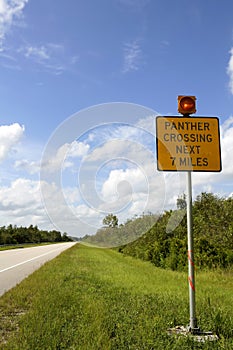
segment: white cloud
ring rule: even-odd
[[[89,145],[82,142],[79,142],[75,141],[70,144],[68,149],[67,156],[73,158],[78,157],[82,157],[86,155],[90,147],[89,146]]]
[[[1,206],[5,208],[5,209],[9,208],[13,208],[15,210],[19,208],[27,208],[33,205],[33,209],[37,208],[39,202],[40,204],[39,182],[26,179],[19,178],[11,183],[11,187],[0,187],[0,200]]]
[[[89,149],[89,145],[76,141],[71,142],[73,143],[66,143],[59,147],[55,155],[50,155],[50,157],[41,164],[41,167],[43,171],[54,172],[58,170],[63,170],[67,168],[72,167],[73,163],[68,159],[71,158],[80,157],[84,157],[87,153]]]
[[[45,208],[48,213],[50,220],[56,228],[63,232],[65,231],[70,234],[76,236],[82,236],[89,233],[93,233],[99,227],[100,223],[100,215],[99,211],[85,204],[81,203],[76,203],[80,200],[79,193],[79,189],[75,188],[66,188],[60,189],[56,184],[43,181],[40,184],[43,195]]]
[[[109,177],[104,183],[102,187],[102,191],[103,199],[109,202],[114,201],[118,199],[119,195],[125,196],[132,195],[132,191],[137,193],[141,192],[146,193],[148,190],[147,182],[145,180],[145,176],[139,167],[132,169],[128,169],[124,170],[122,169],[118,169],[110,171]]]
[[[23,10],[25,6],[28,2],[28,0],[0,0],[0,47],[3,44],[6,34],[12,25],[22,16]]]
[[[229,76],[229,86],[231,94],[233,94],[233,47],[230,51],[230,57],[227,68],[227,73]]]
[[[4,125],[0,126],[0,161],[7,157],[8,154],[12,149],[19,141],[22,137],[24,132],[24,126],[21,126],[17,123],[15,123],[11,125]]]
[[[27,44],[20,47],[17,51],[17,53],[23,55],[25,59],[33,64],[37,65],[41,70],[58,75],[63,73],[65,70],[69,69],[77,63],[80,57],[77,55],[67,57],[66,51],[64,45],[57,43],[45,43],[41,45],[33,45]]]
[[[18,175],[19,177],[19,172],[21,173],[20,177],[23,177],[30,175],[38,174],[40,170],[40,160],[43,152],[44,146],[44,144],[40,142],[32,140],[29,141],[25,136],[17,146],[17,152],[15,152],[12,156],[12,160],[14,161],[13,166],[15,171]]]
[[[50,230],[55,228],[63,232],[68,232],[71,234],[80,233],[81,226],[78,219],[78,215],[74,216],[74,211],[80,212],[76,204],[76,208],[74,204],[79,197],[79,191],[77,189],[65,188],[62,193],[54,183],[50,184],[45,182],[35,181],[23,178],[19,178],[11,182],[10,186],[4,186],[0,187],[0,226],[4,226],[11,224],[19,226],[39,225],[38,228]],[[50,206],[49,217],[46,212],[47,208],[42,201],[41,194],[41,186],[45,189],[47,198],[46,204]],[[67,202],[63,199],[65,194]],[[83,212],[83,208],[81,207],[81,212]],[[89,209],[87,206],[86,213]]]
[[[65,65],[61,63],[62,58],[61,57],[61,51],[63,51],[63,47],[60,46],[62,45],[54,44],[46,44],[44,45],[37,46],[27,45],[22,47],[17,50],[18,54],[23,54],[24,57],[32,63],[44,70],[50,73],[52,73],[56,75],[60,75],[65,69]]]
[[[25,52],[24,53],[27,58],[33,58],[40,61],[43,60],[48,60],[50,57],[50,55],[47,48],[45,46],[35,47],[30,46],[25,48]]]
[[[64,197],[68,205],[72,205],[74,206],[78,204],[76,203],[80,203],[81,198],[80,196],[80,192],[78,188],[76,187],[66,187],[68,188],[64,188],[63,191]]]
[[[127,73],[131,71],[137,71],[139,70],[142,59],[142,51],[140,46],[138,40],[135,40],[129,43],[125,43],[124,48],[124,56],[123,73]]]
[[[14,164],[14,167],[17,169],[23,170],[29,173],[30,174],[34,174],[39,172],[40,168],[40,163],[36,161],[30,161],[26,159],[22,159],[20,160],[16,160]]]
[[[14,181],[8,186],[4,186],[0,187],[0,226],[11,224],[20,226],[21,225],[25,226],[34,225],[40,225],[46,222],[48,228],[48,218],[46,217],[46,213],[43,207],[41,200],[40,189],[38,181],[34,181],[27,179],[19,178]]]
[[[231,174],[232,176],[233,172],[233,163],[231,159],[232,159],[233,149],[233,116],[226,121],[226,122],[221,129],[222,129],[221,136],[222,160],[222,164],[223,170],[225,175]]]
[[[65,49],[63,45],[59,43],[44,43],[46,44],[34,46],[36,45],[25,45],[21,47],[18,49],[18,53],[22,53],[25,57],[32,60],[45,65],[48,64],[48,65],[54,63],[58,61],[58,57],[63,57],[61,56],[65,54]],[[71,62],[77,61],[77,56],[73,57],[71,57]]]
[[[143,170],[139,168],[124,169],[118,169],[110,171],[109,176],[103,184],[101,193],[104,202],[100,207],[102,211],[108,212],[112,212],[117,213],[122,221],[136,214],[140,214],[144,211],[148,210],[147,206],[149,198],[150,184],[150,180],[147,173],[146,175]]]
[[[156,134],[155,127],[156,122],[156,118],[159,114],[157,112],[156,114],[146,117],[148,118],[143,118],[141,119],[137,122],[136,126],[145,130],[149,132],[148,133],[155,135]]]

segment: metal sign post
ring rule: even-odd
[[[196,312],[195,295],[195,284],[194,251],[193,233],[192,216],[192,180],[191,171],[188,171],[187,174],[187,226],[188,248],[188,270],[189,292],[190,315],[190,323],[189,327],[191,332],[194,333],[199,331],[199,328],[197,326]]]

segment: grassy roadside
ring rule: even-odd
[[[216,331],[220,336],[220,340],[216,343],[195,344],[192,340],[185,338],[176,339],[167,335],[166,328],[177,325],[187,325],[189,316],[188,305],[188,291],[186,274],[158,269],[149,263],[123,256],[115,251],[87,247],[80,245],[76,245],[45,265],[25,280],[16,288],[10,291],[0,298],[0,336],[1,342],[0,349],[38,350],[61,349],[88,350],[123,349],[145,350],[154,349],[158,350],[185,349],[233,349],[233,313],[232,309],[233,301],[233,274],[207,272],[197,273],[197,310],[199,325],[202,329]]]

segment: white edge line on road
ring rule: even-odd
[[[37,259],[41,257],[52,253],[58,250],[60,250],[60,248],[58,248],[56,249],[48,252],[33,258],[22,262],[15,265],[13,265],[9,267],[2,270],[0,270],[0,274],[1,273],[14,268],[29,262]]]

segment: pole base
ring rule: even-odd
[[[188,337],[192,338],[194,341],[201,342],[216,341],[219,339],[217,335],[212,333],[211,331],[205,332],[201,331],[200,328],[191,329],[190,326],[186,327],[182,326],[176,326],[176,327],[168,329],[168,331],[167,331],[169,335],[182,336]]]

